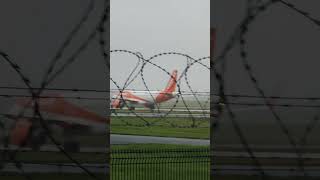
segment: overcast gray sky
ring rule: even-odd
[[[209,55],[209,48],[210,8],[210,0],[153,0],[111,0],[111,39],[110,43],[111,49],[124,49],[141,52],[146,59],[155,54],[163,52],[174,51],[188,54],[195,58],[205,57]],[[131,56],[121,54],[111,54],[111,77],[115,80],[122,86],[125,80],[136,63],[137,59]],[[190,83],[195,90],[204,91],[209,91],[209,70],[199,65],[194,65],[190,70],[188,77]],[[148,64],[144,71],[146,81],[150,89],[162,89],[165,85],[169,77],[164,72]],[[186,58],[174,56],[166,56],[155,59],[153,62],[164,68],[171,72],[174,69],[178,69],[178,73],[181,73],[182,69],[186,67]],[[143,86],[140,75],[128,88],[143,89]],[[182,90],[187,90],[184,84],[182,82]],[[209,59],[202,63],[209,65]],[[116,87],[111,84],[111,88]]]
[[[175,51],[188,54],[196,58],[209,55],[209,37],[210,15],[209,0],[131,0],[111,0],[111,49],[125,49],[142,52],[146,57],[160,52]],[[21,67],[21,71],[30,79],[32,86],[38,87],[52,58],[66,38],[68,34],[79,21],[89,4],[87,0],[50,1],[32,0],[28,1],[10,0],[2,0],[0,8],[0,17],[2,24],[0,31],[0,50],[5,52]],[[48,87],[63,88],[105,89],[109,80],[105,78],[106,67],[100,52],[99,39],[95,38],[70,66],[56,77],[56,78]],[[103,10],[103,1],[95,1],[93,10],[89,15],[88,20],[74,38],[55,68],[55,72],[74,53],[95,29]],[[122,85],[124,78],[128,76],[131,66],[135,65],[136,59],[122,55],[111,55],[111,69],[112,77]],[[209,71],[199,65],[195,65],[190,70],[188,78],[194,90],[209,90]],[[148,66],[144,72],[146,81],[151,89],[163,89],[169,77],[165,73],[154,67]],[[11,86],[26,87],[14,70],[2,59],[0,63],[1,76],[0,81],[1,86]],[[176,68],[180,71],[186,66],[186,58],[176,57],[161,57],[153,61],[170,71]],[[128,88],[142,89],[141,77]],[[8,90],[1,90],[1,93],[6,94]]]

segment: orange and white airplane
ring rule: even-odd
[[[63,144],[66,150],[71,151],[79,151],[80,145],[76,140],[76,136],[90,134],[105,135],[106,133],[107,124],[109,124],[109,119],[103,115],[105,110],[101,109],[94,109],[95,107],[90,107],[90,102],[88,105],[88,101],[80,101],[72,102],[71,100],[67,100],[62,96],[58,94],[51,94],[44,97],[40,97],[37,101],[39,106],[39,110],[49,129],[55,134],[59,132],[64,136],[63,140]],[[25,97],[27,98],[18,98],[15,103],[6,116],[6,127],[8,142],[11,145],[32,147],[34,149],[39,149],[47,140],[46,130],[42,125],[40,121],[42,119],[33,116],[34,107],[34,103],[31,98]]]
[[[106,129],[111,119],[105,117],[105,109],[99,108],[95,105],[91,107],[89,101],[84,101],[72,102],[77,100],[76,99],[68,100],[60,94],[51,94],[46,94],[46,97],[40,97],[37,101],[39,106],[39,110],[48,127],[51,131],[53,128],[64,135],[63,142],[66,150],[75,151],[79,151],[80,145],[76,140],[75,136],[90,133],[102,135],[106,134]],[[41,123],[39,117],[33,117],[34,109],[35,105],[31,98],[28,97],[24,98],[18,98],[6,116],[6,133],[8,138],[9,144],[20,146],[30,146],[34,149],[39,149],[41,145],[45,144],[47,139],[46,132]],[[124,100],[131,109],[138,106],[143,106],[153,109],[155,104],[164,102],[174,98],[177,93],[175,92],[177,81],[177,70],[174,70],[166,87],[163,91],[153,91],[152,93],[156,93],[156,97],[150,99],[150,93],[151,92],[138,92],[126,91],[122,92],[122,99],[120,94],[116,95],[112,104],[112,108],[121,108],[125,107]],[[149,95],[149,98],[143,97]]]
[[[177,70],[173,70],[173,72],[172,72],[169,80],[166,87],[161,91],[132,91],[126,90],[113,96],[112,99],[111,107],[113,110],[116,109],[121,109],[124,107],[128,107],[128,109],[134,110],[136,106],[137,107],[146,107],[152,109],[154,109],[156,104],[158,104],[169,100],[175,97],[175,96],[179,93],[175,92],[177,83]]]

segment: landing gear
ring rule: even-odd
[[[134,109],[135,111],[135,107],[129,107],[128,109],[133,111]]]

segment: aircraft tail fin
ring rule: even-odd
[[[163,91],[165,93],[171,93],[175,91],[176,90],[177,78],[177,70],[173,70],[173,72],[172,72],[169,80],[166,87]]]
[[[175,92],[177,83],[177,70],[173,70],[173,72],[172,72],[169,80],[167,84],[167,85],[164,90],[159,93],[156,98],[156,103],[160,103],[168,100],[174,97],[173,92]]]

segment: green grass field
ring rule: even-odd
[[[112,117],[111,122],[111,134],[118,134],[141,135],[153,136],[174,137],[186,138],[205,139],[209,139],[209,135],[210,131],[209,126],[209,119],[204,120],[204,119],[196,121],[196,124],[199,124],[198,127],[193,127],[195,128],[190,127],[193,123],[191,118],[170,118],[168,117],[164,119],[156,118],[145,118],[143,119],[149,122],[154,124],[150,126],[145,126],[146,123],[137,117]]]
[[[169,145],[158,145],[150,144],[148,145],[138,145],[120,146],[116,147],[117,153],[113,153],[112,158],[112,171],[111,175],[112,179],[127,180],[129,175],[133,179],[156,179],[157,176],[167,180],[188,179],[200,179],[202,180],[209,179],[210,167],[209,150],[209,146],[191,146]],[[128,149],[131,153],[121,153],[127,151]]]
[[[112,146],[112,164],[111,171],[112,179],[121,180],[128,180],[128,177],[136,177],[136,179],[154,179],[151,177],[161,176],[167,180],[176,180],[178,176],[183,179],[191,176],[193,180],[203,176],[203,179],[209,179],[209,167],[208,146],[171,145],[159,144],[133,144],[131,145],[116,145]],[[16,160],[27,162],[48,162],[52,163],[63,162],[70,162],[61,153],[47,152],[39,153],[23,152],[17,156]],[[96,163],[101,162],[105,162],[106,154],[88,153],[73,153],[72,156],[79,160],[79,162],[88,162],[88,161]],[[49,180],[54,179],[81,179],[89,178],[85,174],[79,175],[81,174],[76,175],[68,174],[62,177],[61,174],[35,174],[31,177],[37,180],[45,178]],[[0,179],[17,180],[24,177],[12,176],[0,176]]]
[[[205,146],[176,145],[156,144],[133,144],[129,145],[116,145],[112,146],[112,151],[117,153],[112,154],[111,178],[115,180],[130,180],[129,176],[134,179],[152,179],[155,177],[160,177],[164,180],[195,179],[207,180],[211,179],[209,173],[210,163],[209,158],[200,159],[203,156],[208,156],[207,152],[198,150],[209,148]],[[29,153],[27,154],[20,154],[18,160],[28,161],[33,162],[37,161],[52,162],[69,162],[62,154],[54,153],[45,153],[41,154],[37,153]],[[41,179],[52,180],[64,179],[71,180],[80,180],[91,179],[85,174],[71,174],[65,173],[59,174],[57,173],[53,174],[31,174],[33,180],[43,180]],[[81,162],[81,160],[95,162],[104,162],[105,158],[105,154],[89,153],[74,153],[71,155]],[[228,175],[220,176],[215,176],[214,180],[260,180],[260,176]],[[21,176],[4,175],[0,175],[0,179],[11,180],[24,180],[25,178]],[[294,177],[287,178],[269,177],[268,180],[290,180]],[[169,154],[160,150],[175,150],[175,152]],[[183,153],[187,150],[193,153]],[[99,176],[103,179],[104,175],[100,174]],[[303,178],[293,178],[299,180],[303,180]],[[129,151],[132,153],[125,153]],[[196,159],[192,157],[197,157]]]

